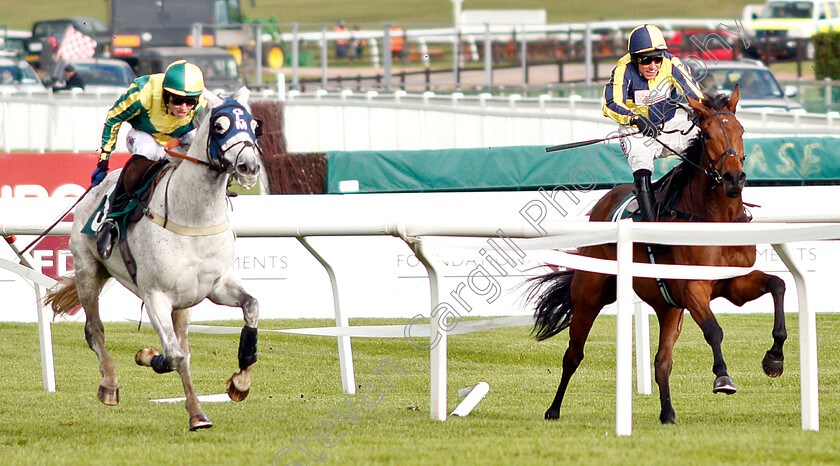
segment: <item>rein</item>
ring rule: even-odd
[[[703,149],[710,166],[711,170],[703,167],[692,161],[677,151],[662,142],[658,138],[654,137],[655,140],[666,149],[686,162],[707,175],[715,182],[713,188],[723,183],[722,176],[716,166],[708,156],[708,151],[705,142],[703,144]],[[724,125],[720,118],[720,115],[730,115],[735,117],[734,113],[727,111],[716,111],[709,115],[698,124],[693,124],[698,127],[711,117],[715,117],[719,123],[729,146],[723,153],[721,158],[718,161],[718,165],[729,156],[735,156],[740,157],[737,151],[733,148],[729,139]]]
[[[164,192],[164,215],[161,215],[146,207],[144,214],[154,223],[165,229],[182,236],[210,236],[224,232],[229,229],[230,225],[228,220],[220,224],[206,227],[190,227],[179,224],[169,220],[169,210],[168,206],[169,196],[169,183],[172,179],[170,175],[167,179]],[[220,173],[225,173],[219,170],[216,166],[207,162],[188,156],[165,147],[166,153],[175,158],[181,159],[205,166]]]
[[[164,150],[170,157],[184,160],[201,165],[203,165],[209,168],[217,171],[221,173],[220,166],[213,165],[208,162],[201,160],[173,150],[168,147],[165,147]]]

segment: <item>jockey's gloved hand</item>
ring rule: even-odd
[[[643,135],[654,138],[659,136],[660,130],[651,120],[646,117],[642,115],[636,115],[630,120],[631,125],[635,125]]]
[[[94,187],[101,183],[103,179],[104,179],[108,172],[108,159],[100,159],[95,170],[94,171],[91,178],[91,186]]]

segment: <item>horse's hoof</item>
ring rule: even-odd
[[[203,413],[199,413],[190,416],[189,425],[189,431],[195,431],[201,429],[211,428],[213,425],[207,416]]]
[[[713,393],[735,394],[736,388],[733,382],[729,376],[724,375],[716,378],[714,382],[713,389]]]
[[[243,401],[248,395],[250,391],[250,387],[246,389],[242,390],[236,387],[234,380],[235,374],[227,382],[227,386],[226,391],[231,400],[238,402]]]
[[[660,416],[660,420],[662,424],[667,424],[674,425],[675,423],[675,416],[674,412],[669,414],[661,414]]]
[[[97,395],[100,401],[104,404],[108,406],[116,406],[119,402],[119,387],[107,387],[100,384]]]
[[[559,410],[549,409],[545,412],[544,416],[546,420],[555,420],[559,419]]]
[[[137,365],[149,367],[151,366],[151,359],[155,356],[160,354],[156,348],[152,347],[147,347],[138,351],[135,356],[135,361]]]
[[[772,357],[769,350],[765,356],[762,362],[762,367],[766,375],[770,377],[778,377],[782,375],[784,368],[784,358],[782,357],[778,359]]]

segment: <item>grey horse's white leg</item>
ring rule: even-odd
[[[149,347],[140,350],[135,357],[136,364],[152,367],[155,372],[162,373],[178,370],[183,384],[186,398],[185,406],[190,416],[189,420],[190,430],[211,427],[212,424],[202,411],[193,387],[189,369],[189,348],[186,336],[190,318],[190,310],[172,310],[171,302],[165,294],[158,292],[151,292],[144,297],[144,302],[152,325],[155,329],[159,336],[163,350],[163,354],[159,354],[155,348]],[[176,336],[176,329],[184,337]]]
[[[158,373],[165,373],[178,369],[184,359],[184,353],[175,334],[172,317],[172,307],[171,302],[165,294],[154,291],[142,297],[152,326],[158,334],[163,350],[163,354],[159,354],[155,348],[149,347],[140,350],[135,357],[137,364],[151,367]]]
[[[191,351],[188,339],[188,333],[191,316],[191,308],[184,309],[175,309],[172,314],[175,333],[185,357],[178,370],[184,389],[186,398],[185,407],[189,415],[189,427],[191,431],[213,427],[212,423],[204,413],[194,390],[190,371],[191,355]]]
[[[79,254],[75,261],[76,269],[75,275],[76,291],[80,302],[86,313],[85,336],[89,346],[97,355],[99,362],[99,369],[102,376],[97,395],[101,402],[109,406],[116,406],[119,402],[119,385],[113,360],[108,353],[105,346],[104,327],[100,317],[98,307],[99,295],[108,277],[104,267],[89,253]]]
[[[233,273],[228,273],[208,297],[212,301],[218,304],[242,308],[245,324],[240,335],[240,341],[238,355],[239,371],[235,372],[227,382],[227,393],[233,401],[242,401],[248,396],[251,383],[250,374],[257,360],[257,347],[259,311],[259,302],[244,290],[239,279]]]

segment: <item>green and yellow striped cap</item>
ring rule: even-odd
[[[202,93],[204,85],[203,75],[201,69],[195,64],[189,63],[185,60],[178,60],[169,65],[166,69],[163,84],[163,88],[167,91],[175,95],[194,97]]]

